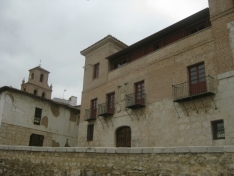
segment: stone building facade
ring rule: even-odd
[[[203,146],[213,146],[234,145],[234,112],[233,108],[234,98],[234,35],[233,31],[234,19],[234,5],[232,0],[209,0],[209,7],[138,42],[128,47],[120,41],[110,35],[82,51],[81,54],[85,56],[84,79],[78,142],[78,146],[113,147],[134,147]]]

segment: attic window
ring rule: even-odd
[[[94,79],[99,77],[99,63],[98,63],[94,65],[93,76]]]

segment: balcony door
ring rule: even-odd
[[[107,95],[107,112],[110,113],[114,114],[115,110],[115,93],[111,93]]]
[[[190,92],[190,95],[194,95],[204,93],[207,91],[206,83],[205,68],[204,63],[200,63],[202,64],[194,65],[196,66],[189,67],[189,78],[190,76],[189,84],[190,90],[189,88]]]
[[[91,117],[92,119],[96,119],[97,109],[97,99],[93,99],[92,101],[91,99]]]
[[[131,147],[131,128],[129,127],[122,127],[118,129],[116,133],[116,146],[119,147]]]
[[[135,94],[136,92],[135,97],[135,104],[140,104],[144,105],[145,103],[145,92],[144,81],[140,81],[142,82],[135,83]]]

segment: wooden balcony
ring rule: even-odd
[[[106,102],[107,103],[99,104],[98,107],[98,116],[102,116],[105,117],[113,115],[115,112],[115,108],[114,104],[115,105],[114,103],[110,103]]]
[[[145,100],[146,94],[142,93],[132,93],[134,94],[130,94],[126,95],[125,107],[131,109],[135,109],[145,107]]]
[[[194,81],[193,83],[189,81],[187,82],[175,85],[172,85],[173,91],[173,101],[176,102],[181,102],[185,101],[202,97],[211,95],[215,95],[215,83],[214,78],[210,76],[206,76],[206,77],[201,78],[198,80],[192,80]]]

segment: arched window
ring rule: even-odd
[[[116,147],[131,147],[131,128],[127,126],[123,127],[122,127],[118,129],[117,128],[116,135]]]
[[[40,82],[43,82],[43,79],[44,75],[42,73],[40,76]]]
[[[45,98],[45,92],[43,92],[42,95],[43,98]]]
[[[26,88],[24,88],[24,93],[26,90]]]
[[[31,79],[34,79],[34,73],[31,74]]]
[[[37,95],[37,90],[35,88],[34,92],[34,95]]]

